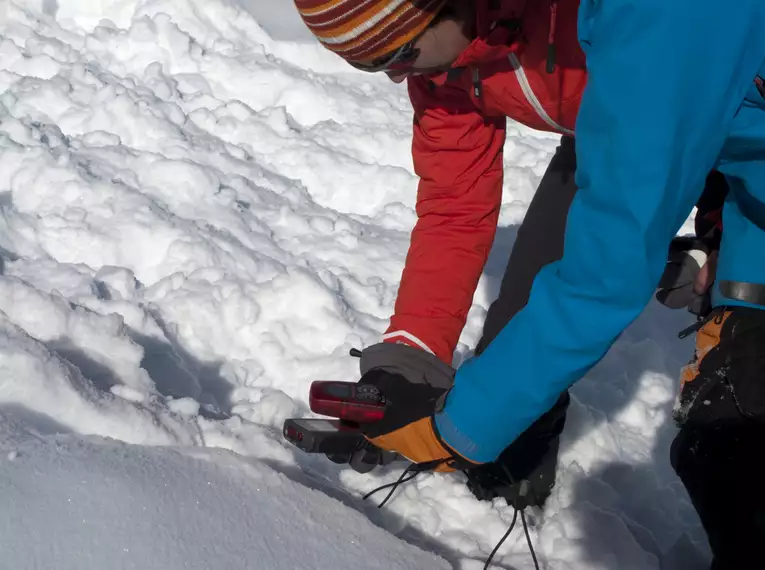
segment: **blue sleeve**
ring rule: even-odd
[[[702,191],[705,177],[714,165],[736,113],[762,61],[763,0],[582,0],[579,17],[580,40],[587,56],[589,77],[576,128],[579,191],[569,211],[563,259],[544,268],[535,280],[528,303],[479,357],[471,359],[459,370],[444,409],[435,418],[441,437],[458,452],[476,462],[490,461],[551,406],[561,394],[594,366],[649,302],[665,264],[669,243],[686,219]]]

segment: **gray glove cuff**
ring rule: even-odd
[[[434,387],[449,390],[453,384],[456,370],[445,363],[432,354],[420,349],[403,344],[385,343],[378,343],[367,348],[362,351],[360,363],[360,370],[362,375],[375,368],[383,369],[389,372],[401,375],[411,382],[428,384]]]

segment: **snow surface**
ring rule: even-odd
[[[358,363],[347,350],[376,343],[390,316],[415,214],[416,182],[410,158],[411,114],[404,87],[352,70],[311,40],[286,0],[3,0],[0,4],[0,492],[0,568],[7,569],[354,568],[479,568],[513,517],[505,502],[475,502],[459,476],[427,474],[401,489],[383,511],[360,499],[363,493],[400,475],[399,465],[365,475],[295,451],[281,440],[281,424],[286,417],[307,414],[307,388],[313,379],[356,379]],[[701,569],[708,555],[699,522],[667,459],[674,430],[670,415],[679,367],[690,357],[692,343],[675,337],[691,318],[653,304],[622,337],[604,361],[576,386],[561,454],[558,485],[544,512],[533,512],[531,535],[545,569]],[[506,179],[500,230],[462,337],[455,365],[468,356],[479,336],[486,309],[496,294],[513,237],[558,139],[509,122],[505,159]],[[522,532],[516,531],[498,553],[494,568],[533,568]]]
[[[15,448],[4,463],[0,491],[6,498],[0,523],[0,551],[5,559],[16,562],[3,568],[55,568],[59,570],[90,568],[177,568],[207,570],[213,568],[257,568],[283,570],[302,568],[358,568],[361,559],[365,569],[390,570],[448,569],[448,563],[436,555],[415,549],[374,525],[368,518],[321,492],[307,488],[259,462],[249,462],[228,452],[181,450],[51,437],[40,440],[32,439]],[[30,537],[38,537],[31,549]]]

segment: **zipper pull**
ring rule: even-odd
[[[482,90],[480,74],[479,68],[475,67],[472,71],[473,93],[476,99],[480,99],[482,95]]]
[[[555,69],[557,56],[556,51],[555,38],[557,22],[558,0],[551,0],[550,7],[550,26],[548,38],[547,61],[547,65],[546,70],[548,74],[552,74]]]

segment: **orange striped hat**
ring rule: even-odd
[[[324,46],[349,61],[357,63],[370,64],[382,56],[391,53],[416,37],[431,23],[447,0],[294,0],[299,13],[308,27]]]

